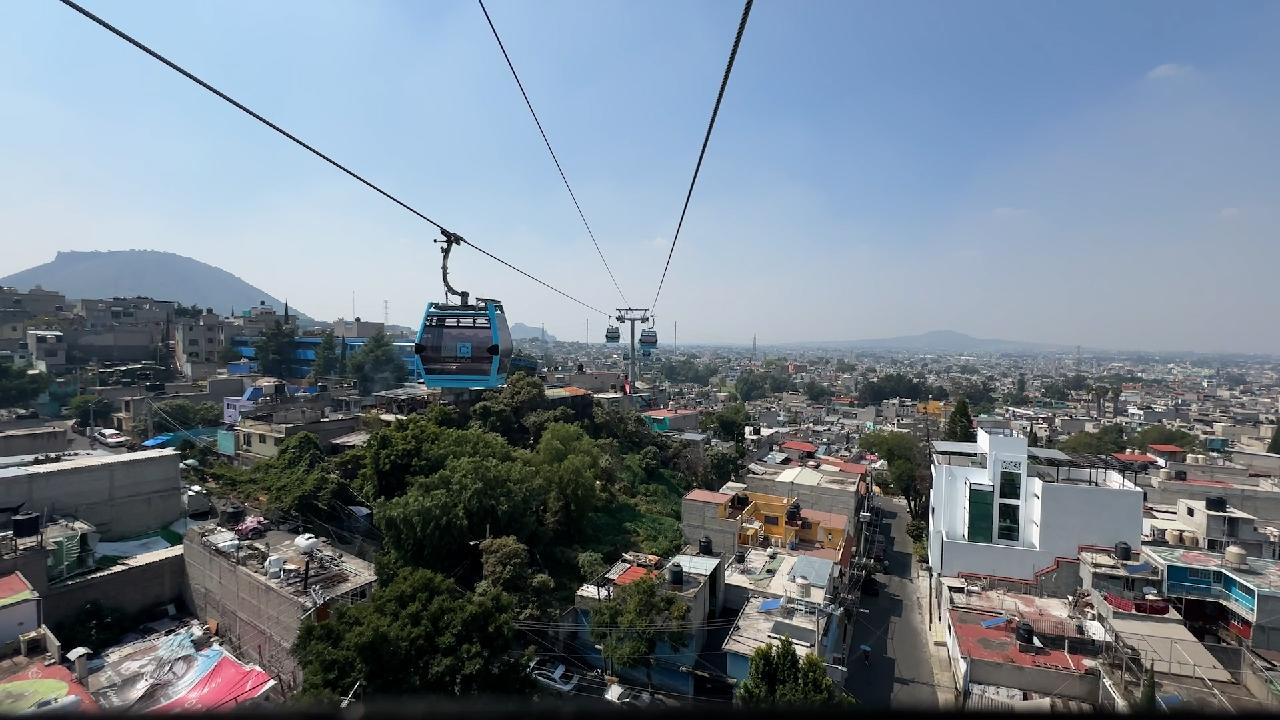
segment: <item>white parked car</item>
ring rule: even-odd
[[[562,692],[572,692],[578,682],[577,674],[568,673],[564,665],[549,658],[536,658],[530,665],[530,673],[535,681],[550,689]]]
[[[108,447],[123,447],[129,443],[129,438],[116,430],[104,428],[93,433],[92,437],[98,442]]]
[[[625,687],[617,683],[610,683],[605,691],[604,698],[610,702],[629,707],[644,708],[652,705],[658,707],[674,707],[678,704],[667,698],[634,688]]]

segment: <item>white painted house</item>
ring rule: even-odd
[[[1139,548],[1142,535],[1143,491],[1124,475],[1125,466],[1112,459],[1069,456],[1059,451],[1028,447],[1026,438],[1005,429],[979,429],[976,443],[935,442],[929,525],[929,563],[935,575],[952,576],[967,573],[1029,580],[1059,557],[1075,559],[1081,545],[1113,546],[1121,540]]]

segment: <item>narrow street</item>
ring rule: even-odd
[[[876,577],[880,586],[879,596],[863,595],[861,607],[852,621],[854,627],[847,657],[848,675],[844,688],[861,703],[872,709],[936,710],[938,706],[928,645],[926,622],[916,588],[912,582],[913,570],[910,539],[906,535],[906,525],[909,519],[905,503],[898,499],[880,496],[878,500],[884,509],[882,530],[886,535],[885,557],[889,571]],[[872,647],[870,666],[864,664],[860,645]]]

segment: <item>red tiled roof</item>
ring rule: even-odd
[[[781,447],[785,449],[796,450],[804,452],[816,452],[817,446],[810,443],[798,441],[790,441],[783,443]]]
[[[1126,462],[1141,462],[1154,463],[1157,459],[1145,453],[1134,454],[1124,453],[1113,453],[1112,456],[1118,460]]]
[[[1176,453],[1185,452],[1185,450],[1179,446],[1168,444],[1154,444],[1148,446],[1149,450],[1157,452],[1168,453]]]
[[[695,489],[688,492],[684,497],[685,500],[690,500],[700,502],[705,502],[717,504],[721,504],[729,501],[732,497],[731,495],[703,489]]]
[[[657,574],[653,571],[639,566],[632,566],[619,575],[615,581],[615,585],[626,585],[634,582],[642,578]]]
[[[1018,648],[1014,633],[1017,621],[1013,620],[992,628],[984,628],[980,623],[1000,617],[994,613],[976,612],[951,608],[950,613],[952,629],[957,639],[961,655],[977,660],[1079,673],[1084,672],[1084,656],[1074,653],[1068,654],[1061,649],[1046,646],[1034,654],[1021,652]]]
[[[14,572],[0,577],[0,600],[11,597],[20,593],[33,591],[33,588],[20,572]]]
[[[697,413],[700,411],[693,409],[679,409],[677,410],[661,409],[646,411],[644,415],[655,418],[668,417]]]

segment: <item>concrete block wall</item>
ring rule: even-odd
[[[93,524],[106,541],[140,535],[168,525],[180,517],[182,512],[180,489],[179,454],[172,450],[154,450],[96,458],[84,458],[60,463],[32,466],[0,477],[0,507],[24,503],[27,510],[74,516]]]
[[[195,532],[187,534],[183,544],[187,578],[185,599],[189,608],[203,621],[218,624],[217,634],[244,660],[257,662],[278,676],[287,691],[295,690],[301,682],[301,671],[290,652],[302,622],[300,617],[308,608],[291,596],[278,591],[263,578],[236,564],[233,559],[202,543]]]
[[[90,600],[97,600],[105,606],[129,613],[137,613],[151,610],[167,604],[181,602],[185,580],[182,547],[173,547],[127,559],[115,566],[55,585],[42,592],[44,596],[45,624],[51,626],[67,621]]]
[[[66,451],[68,447],[67,432],[65,428],[48,426],[44,427],[26,428],[0,433],[0,457],[5,457],[23,455],[31,455]]]

